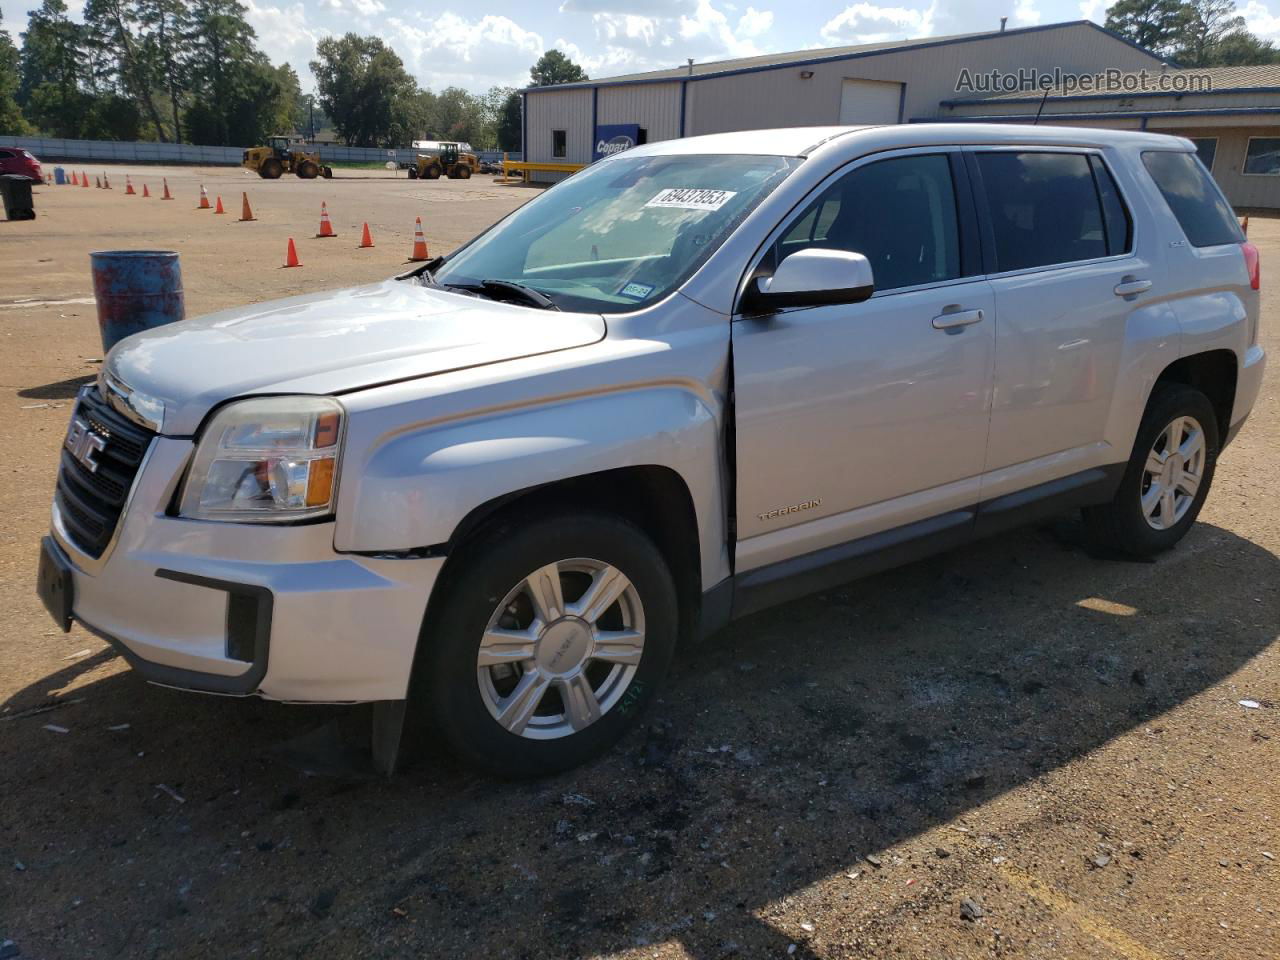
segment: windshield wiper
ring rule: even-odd
[[[514,281],[493,279],[481,281],[477,283],[441,283],[433,278],[429,281],[430,285],[471,295],[484,297],[501,302],[517,302],[538,308],[559,311],[559,306],[547,296],[533,288]]]

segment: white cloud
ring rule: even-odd
[[[298,72],[304,88],[313,87],[307,63],[315,57],[316,42],[332,33],[326,28],[311,25],[308,19],[307,8],[301,1],[288,6],[274,6],[260,5],[254,0],[246,0],[246,18],[257,34],[259,45],[274,64],[288,62]]]
[[[1018,0],[1014,13],[1014,20],[1017,25],[1038,25],[1041,20],[1041,14],[1035,4],[1034,0]]]
[[[1237,9],[1237,13],[1245,18],[1247,29],[1265,40],[1280,41],[1280,16],[1272,14],[1267,5],[1256,0],[1251,1]]]
[[[387,42],[392,45],[421,84],[437,91],[448,86],[461,86],[476,93],[495,85],[525,86],[528,82],[528,69],[545,50],[540,34],[526,30],[507,17],[488,15],[472,21],[446,11],[428,22],[427,30],[395,17],[385,19],[387,29],[379,31]]]
[[[1100,23],[1105,19],[1105,10],[1107,6],[1106,0],[1081,0],[1079,7],[1080,16],[1084,19],[1091,20]]]
[[[740,17],[737,27],[737,33],[742,36],[751,37],[757,37],[766,33],[772,28],[774,17],[772,11],[759,11],[749,6],[744,14]]]
[[[934,33],[936,1],[927,8],[883,7],[863,2],[852,5],[822,26],[820,32],[823,39],[831,44],[858,44],[929,36]]]

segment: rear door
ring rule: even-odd
[[[975,504],[985,455],[995,332],[991,287],[979,275],[975,220],[960,151],[929,148],[868,158],[833,176],[775,230],[754,270],[768,276],[784,257],[812,246],[864,253],[874,272],[876,293],[863,303],[790,308],[763,316],[737,316],[732,326],[735,387],[738,533],[737,569],[741,572]]]
[[[1104,438],[1130,315],[1155,295],[1154,250],[1136,248],[1133,220],[1100,151],[1036,147],[973,147],[966,151],[986,243],[986,263],[999,317],[984,500],[1129,456],[1129,450],[1109,450]]]

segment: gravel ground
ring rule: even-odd
[[[166,173],[177,201],[122,197],[124,169],[109,170],[115,191],[42,188],[34,224],[0,223],[0,476],[0,604],[0,957],[539,957],[1106,958],[1274,958],[1280,954],[1280,789],[1274,780],[1280,736],[1280,421],[1276,287],[1267,264],[1280,264],[1280,220],[1254,218],[1251,233],[1264,257],[1264,337],[1274,361],[1251,423],[1223,457],[1202,520],[1178,549],[1147,565],[1088,557],[1073,518],[988,541],[756,616],[679,655],[667,688],[640,728],[597,764],[553,779],[514,785],[479,779],[423,746],[391,782],[359,774],[363,709],[288,706],[179,693],[145,685],[97,638],[55,630],[33,593],[34,567],[71,395],[100,356],[86,255],[92,249],[153,246],[182,252],[189,313],[383,277],[397,270],[421,214],[433,248],[448,249],[532,195],[485,181],[427,183],[354,178],[265,183],[236,170],[147,170],[153,188]],[[247,188],[259,220],[251,225],[193,210],[201,179],[227,202]],[[327,200],[341,238],[313,241],[320,199]],[[297,238],[304,268],[279,270],[287,236]],[[355,250],[360,222],[368,218],[378,247]]]

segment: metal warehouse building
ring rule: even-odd
[[[1108,80],[1108,90],[1068,94],[1053,89],[1048,96],[1018,93],[944,101],[940,116],[944,119],[1001,122],[1034,122],[1038,112],[1042,123],[1148,130],[1188,137],[1195,142],[1201,157],[1236,208],[1280,208],[1280,65],[1184,70],[1169,69],[1152,77],[1124,76]],[[1153,85],[1167,90],[1151,90]]]
[[[1130,78],[1182,72],[1152,53],[1087,20],[1016,29],[768,55],[526,90],[523,133],[524,159],[533,164],[585,165],[619,146],[718,132],[806,125],[873,124],[951,120],[1033,122],[1041,109],[1041,122],[1141,128],[1193,137],[1230,200],[1239,207],[1280,207],[1280,66],[1209,69],[1212,93],[1125,93]],[[1054,72],[1121,76],[1121,92],[1065,95],[1061,92],[957,93],[957,85],[966,71],[971,79],[997,72],[1007,75]],[[568,175],[564,172],[532,171],[534,180],[551,181]]]
[[[956,82],[962,71],[1061,70],[1084,73],[1114,68],[1124,71],[1161,68],[1162,59],[1087,20],[990,32],[805,51],[691,65],[687,67],[525,90],[524,159],[532,163],[586,164],[600,157],[599,144],[630,133],[639,143],[734,130],[810,125],[888,123],[940,117],[941,101],[957,97]],[[534,179],[554,180],[561,175],[543,172]]]

